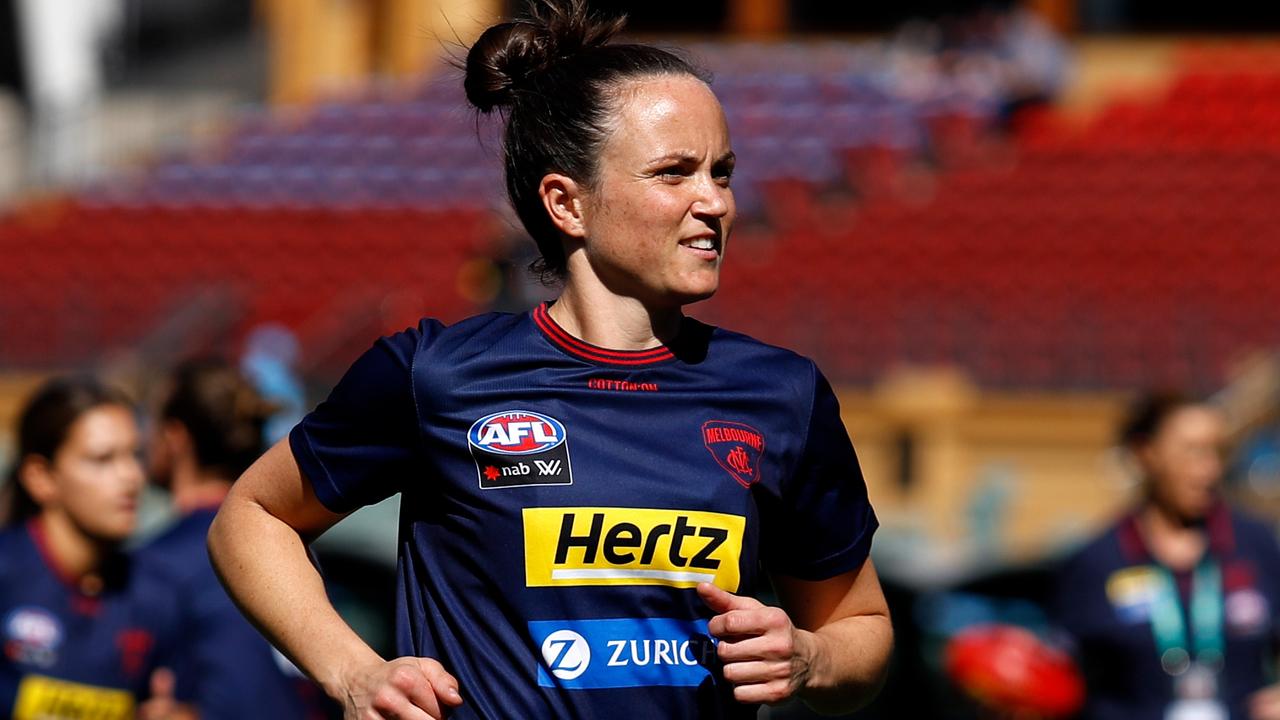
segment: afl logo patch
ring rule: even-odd
[[[28,606],[18,608],[9,614],[4,623],[5,640],[4,647],[5,655],[15,662],[45,667],[53,665],[56,661],[58,648],[63,638],[63,630],[58,620],[53,614],[42,608]]]
[[[475,421],[468,432],[468,443],[473,457],[476,462],[480,488],[485,489],[537,485],[565,485],[572,484],[566,429],[563,423],[548,415],[526,410],[507,410],[488,415]]]
[[[547,451],[565,442],[565,428],[558,420],[542,414],[526,411],[505,411],[481,418],[472,425],[469,435],[471,445],[486,451],[506,455],[525,455]]]

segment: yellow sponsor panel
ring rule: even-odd
[[[708,581],[732,593],[740,584],[739,564],[746,518],[736,515],[696,511],[603,507],[566,507],[562,508],[527,508],[523,510],[526,580],[530,587],[589,585],[663,585],[689,588]]]
[[[38,675],[29,675],[23,679],[19,687],[13,714],[13,720],[132,720],[134,716],[134,699],[131,693],[123,690],[99,687],[61,680]]]
[[[1134,566],[1113,572],[1109,577],[1106,583],[1106,594],[1113,605],[1127,605],[1137,603],[1151,602],[1157,590],[1156,583],[1158,579],[1153,568],[1146,566]]]

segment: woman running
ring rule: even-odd
[[[722,109],[701,71],[669,50],[609,41],[622,23],[595,19],[577,0],[546,0],[528,17],[491,26],[468,52],[465,88],[476,108],[505,117],[505,183],[514,208],[541,251],[540,270],[561,282],[559,299],[525,314],[487,314],[448,326],[432,320],[381,341],[359,359],[325,401],[237,482],[210,531],[215,566],[244,610],[355,718],[754,718],[758,705],[798,697],[824,711],[849,711],[869,701],[882,681],[893,637],[884,599],[868,554],[876,521],[834,394],[813,361],[687,317],[682,309],[715,293],[736,210],[730,184],[735,161]],[[401,492],[397,659],[377,657],[333,612],[304,543],[352,510]],[[751,597],[767,578],[783,605],[769,608]]]

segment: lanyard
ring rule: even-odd
[[[1197,662],[1215,670],[1220,669],[1224,650],[1222,582],[1219,564],[1206,555],[1193,572],[1190,615],[1194,633],[1194,655]],[[1165,567],[1156,565],[1154,569],[1157,582],[1151,617],[1152,630],[1162,667],[1171,675],[1181,674],[1190,667],[1193,649],[1188,639],[1180,597],[1174,575]]]

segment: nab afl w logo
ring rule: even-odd
[[[547,415],[525,410],[508,410],[488,415],[474,422],[468,433],[469,446],[477,465],[480,487],[485,489],[535,485],[567,485],[572,483],[565,426],[558,420]]]
[[[702,434],[705,445],[717,463],[744,487],[748,488],[760,480],[760,464],[764,449],[764,439],[762,434],[751,426],[736,422],[712,420],[702,424]]]

